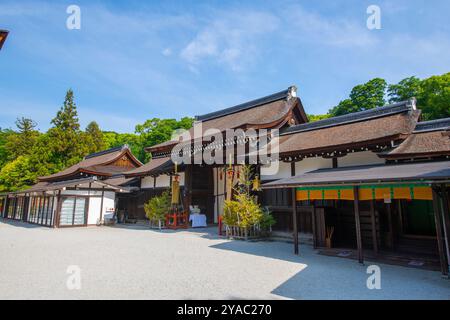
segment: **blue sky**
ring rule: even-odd
[[[176,118],[206,113],[279,91],[295,83],[307,113],[322,114],[346,97],[353,86],[375,77],[383,77],[391,84],[413,74],[421,78],[450,71],[450,1],[420,1],[416,0],[378,1],[345,0],[299,1],[78,1],[16,1],[0,0],[0,29],[10,29],[10,35],[0,55],[0,128],[13,127],[16,116],[33,117],[41,130],[46,130],[63,101],[67,88],[74,90],[82,126],[95,119],[105,131],[133,132],[135,125],[153,117]],[[366,28],[367,8],[371,3],[381,7],[382,30],[370,30]],[[81,30],[66,29],[67,8],[71,3],[81,7]]]

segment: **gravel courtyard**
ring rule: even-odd
[[[387,265],[381,265],[381,290],[369,290],[366,285],[368,262],[365,267],[352,260],[317,255],[310,247],[302,246],[300,257],[292,255],[292,244],[280,242],[251,242],[231,241],[216,237],[214,229],[208,229],[160,232],[140,227],[101,227],[58,229],[51,229],[20,223],[0,220],[0,299],[247,299],[450,299],[450,281],[441,278],[441,273]],[[67,288],[68,267],[76,265],[81,269],[81,289],[72,291]]]

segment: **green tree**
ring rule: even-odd
[[[417,105],[422,111],[422,116],[424,120],[429,120],[450,117],[450,72],[439,76],[433,76],[422,81],[420,87],[420,93],[417,98]]]
[[[56,117],[52,119],[51,123],[57,128],[74,132],[76,132],[80,130],[78,115],[75,102],[74,101],[74,95],[73,90],[69,89],[66,94],[64,103],[60,110],[57,113]]]
[[[147,162],[149,156],[144,150],[145,147],[151,146],[170,140],[174,131],[180,129],[190,129],[193,123],[193,119],[188,117],[184,117],[178,121],[175,119],[164,119],[154,118],[146,121],[142,124],[138,124],[135,129],[135,133],[139,135],[140,139],[140,143],[141,149],[137,155],[142,161]]]
[[[95,121],[91,121],[86,128],[85,133],[86,142],[89,152],[89,153],[93,153],[107,149],[107,144],[105,141],[103,133],[100,129],[99,125]]]
[[[37,124],[31,119],[22,117],[17,119],[15,123],[17,128],[17,131],[9,135],[6,140],[5,149],[8,155],[8,160],[12,161],[18,158],[19,156],[28,155],[31,151],[36,141],[39,136],[39,132],[35,128]]]
[[[387,85],[386,80],[379,78],[374,78],[366,83],[355,86],[351,91],[349,98],[342,101],[336,106],[329,111],[330,116],[337,116],[360,111],[371,109],[382,106],[386,103],[384,98]]]
[[[393,84],[389,85],[387,91],[389,99],[389,103],[394,103],[407,100],[413,97],[418,97],[420,93],[421,89],[421,80],[414,76],[401,80],[398,84]]]
[[[50,143],[49,147],[52,154],[52,161],[58,168],[62,169],[78,162],[87,154],[89,153],[89,148],[86,143],[80,128],[76,106],[72,89],[68,90],[62,107],[58,112],[55,118],[50,122],[55,126],[49,129],[48,134],[50,138]]]
[[[8,152],[6,146],[7,140],[8,142],[8,137],[15,133],[10,129],[1,129],[0,127],[0,168],[4,166],[9,160]]]
[[[308,114],[307,117],[308,115],[309,122],[313,122],[329,118],[332,116],[329,114],[318,115]]]

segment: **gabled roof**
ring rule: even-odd
[[[9,33],[7,30],[0,30],[0,50],[2,49],[3,45],[6,40],[7,37]]]
[[[207,121],[232,114],[250,109],[263,105],[268,104],[280,100],[284,100],[288,98],[292,90],[292,86],[286,90],[281,91],[264,97],[247,102],[231,107],[199,116],[194,117],[198,121]]]
[[[392,160],[403,159],[428,158],[450,156],[450,118],[445,118],[436,120],[421,122],[417,124],[413,133],[395,149],[385,154],[379,155],[385,158]]]
[[[84,173],[107,177],[129,170],[131,168],[115,165],[113,163],[125,156],[130,160],[134,167],[140,167],[142,164],[131,152],[128,146],[124,145],[125,146],[110,149],[86,156],[82,161],[72,166],[52,175],[44,177],[39,177],[39,181],[48,181],[59,180],[72,177],[79,174]]]
[[[415,99],[411,99],[406,101],[362,111],[329,118],[313,122],[296,125],[288,128],[281,134],[289,134],[294,133],[314,130],[326,128],[334,126],[347,124],[369,120],[405,112],[416,110]]]
[[[138,168],[126,172],[123,174],[127,177],[133,177],[153,175],[157,175],[167,170],[171,170],[174,165],[170,157],[161,157],[152,159],[146,164]]]
[[[324,150],[331,151],[356,147],[366,147],[371,144],[386,143],[392,140],[405,139],[414,129],[418,120],[420,113],[415,107],[414,100],[410,100],[392,105],[332,118],[322,120],[312,123],[294,126],[286,130],[280,134],[280,154],[313,154],[323,152]]]
[[[285,124],[291,117],[295,116],[299,122],[304,122],[308,121],[306,114],[304,111],[301,101],[297,96],[296,87],[291,87],[286,90],[255,100],[248,102],[229,108],[196,117],[197,121],[201,123],[203,133],[210,129],[215,129],[224,132],[228,129],[232,129],[243,128],[241,129],[252,128],[256,129],[265,128],[278,128]],[[151,152],[169,149],[178,142],[171,140],[145,149]],[[194,138],[194,130],[192,127],[189,132]]]

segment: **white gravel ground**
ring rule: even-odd
[[[143,228],[96,227],[63,229],[51,229],[20,223],[13,223],[0,220],[0,299],[245,299],[249,298],[260,299],[450,299],[450,281],[442,278],[441,273],[380,264],[382,275],[381,290],[369,290],[366,286],[366,267],[352,260],[317,255],[310,247],[302,246],[300,257],[293,256],[291,244],[279,242],[253,242],[229,241],[215,236],[215,229],[204,229],[160,232]],[[67,269],[71,264],[81,267],[81,290],[68,290],[66,283],[68,278]]]

